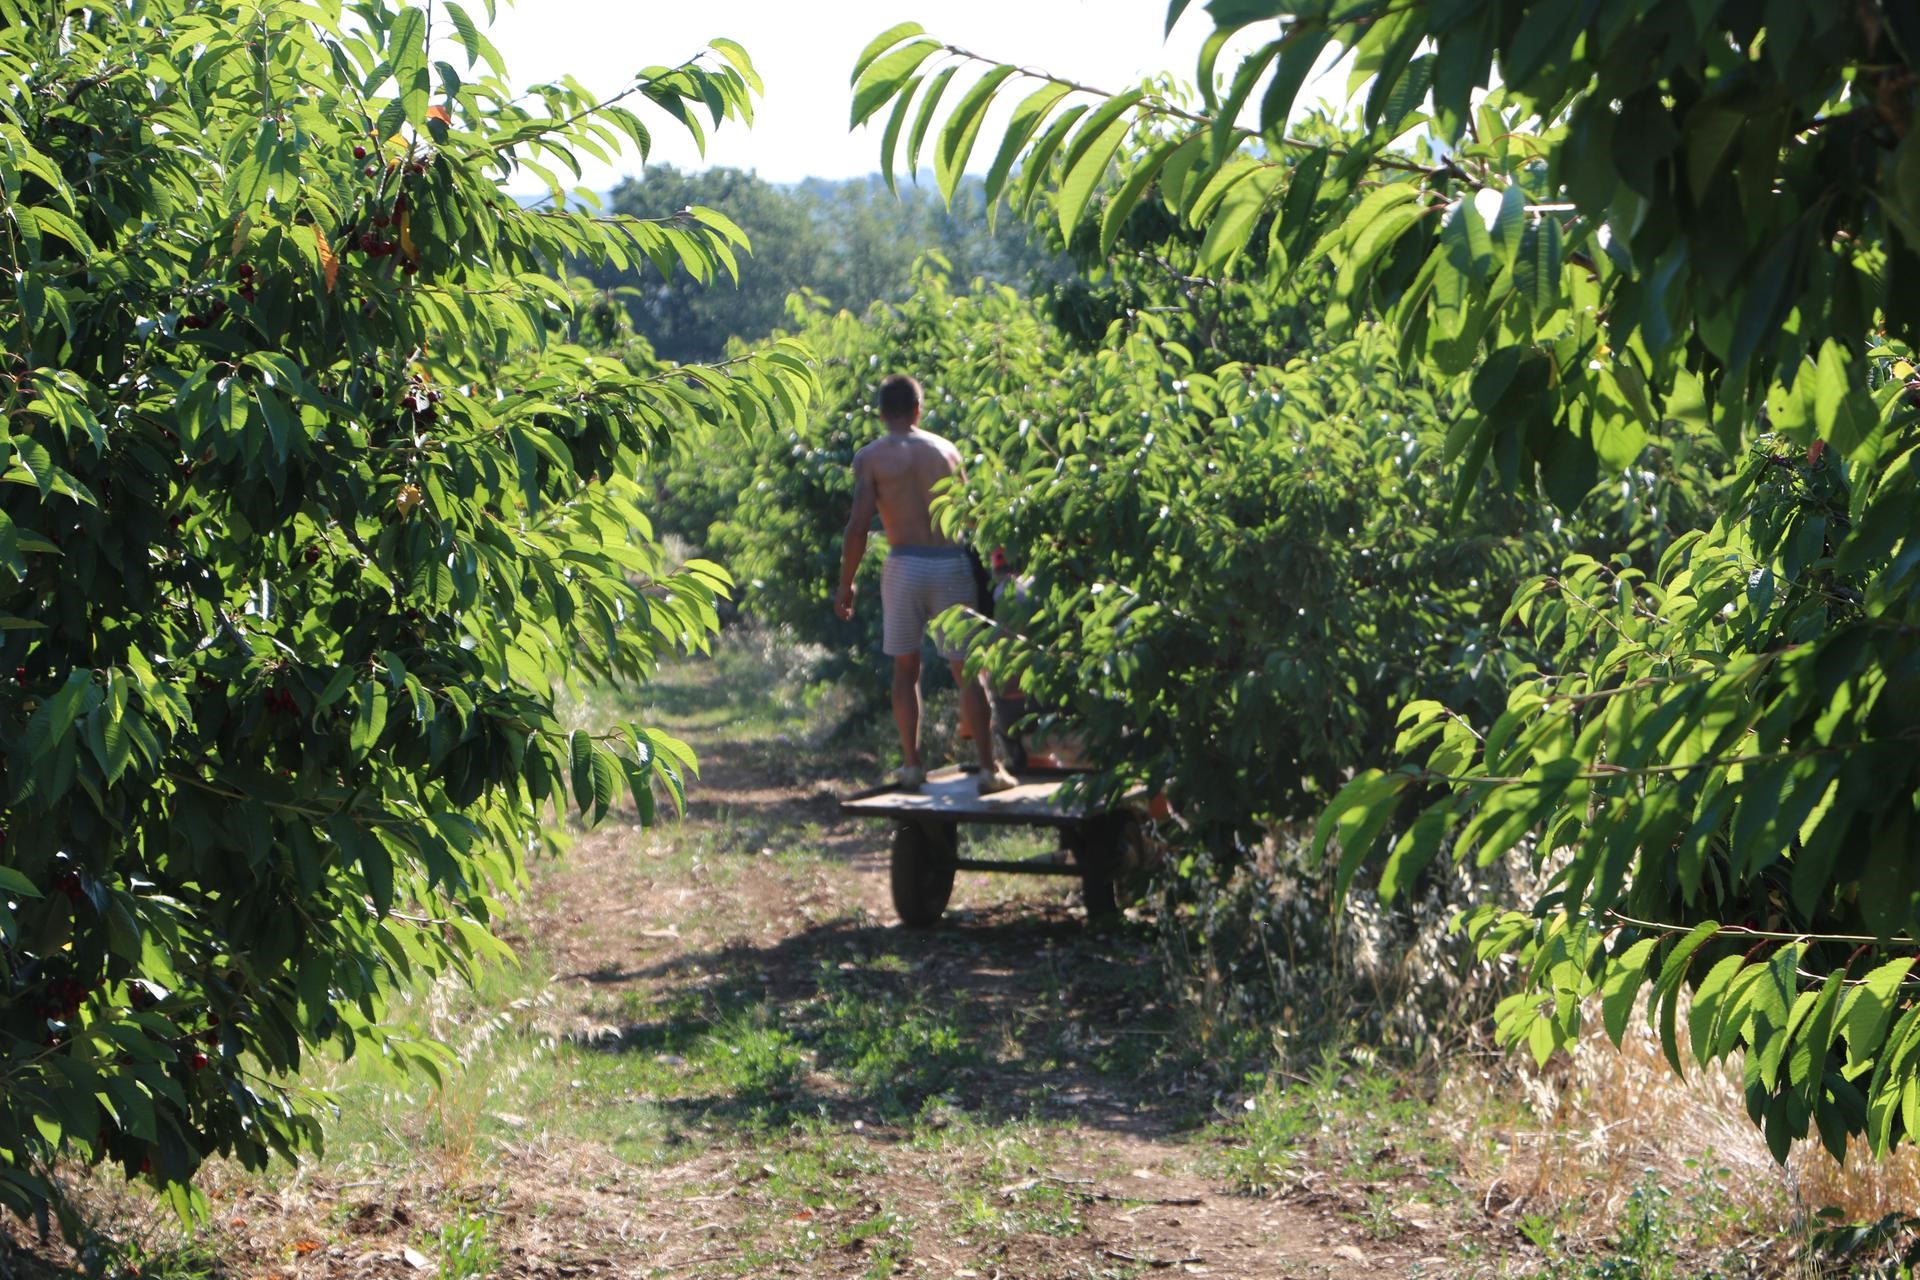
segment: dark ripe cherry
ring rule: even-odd
[[[310,565],[316,564],[322,558],[322,551],[318,545],[310,545],[304,549],[304,561]]]
[[[408,413],[419,413],[421,406],[419,399],[414,394],[410,393],[402,399],[401,405]]]
[[[382,213],[374,215],[372,222],[375,227],[385,227],[391,224],[391,219],[389,215]]]
[[[430,404],[438,404],[441,399],[441,394],[436,390],[429,390],[427,394],[427,399]]]
[[[228,305],[224,299],[214,299],[210,305],[210,315],[216,319],[224,315],[228,309]]]
[[[243,280],[251,279],[255,273],[255,268],[251,263],[243,261],[237,264],[235,269],[237,277]]]
[[[417,264],[410,259],[403,259],[401,265],[401,270],[406,274],[410,276],[414,274],[418,269]]]
[[[352,151],[353,159],[362,161],[367,158],[368,152],[367,148],[363,145],[356,145]]]
[[[150,1156],[143,1156],[139,1166],[139,1172],[142,1174],[149,1174],[153,1170],[152,1161]]]
[[[15,673],[15,677],[18,682],[24,683],[28,678],[28,670],[23,666],[17,666]]]
[[[371,232],[364,232],[358,237],[357,244],[362,252],[371,254],[378,243],[377,239]]]
[[[373,178],[378,174],[379,170],[378,166],[370,163],[365,166],[363,170],[363,175],[368,178]]]
[[[431,427],[437,421],[437,411],[428,406],[416,416],[417,424],[424,427]]]
[[[190,1058],[190,1064],[193,1070],[197,1071],[204,1070],[209,1064],[210,1060],[207,1054],[197,1050]]]
[[[244,300],[249,302],[255,299],[256,293],[254,286],[250,284],[242,284],[237,291],[239,296]]]
[[[392,211],[395,218],[408,210],[409,200],[405,193],[399,193],[393,201]]]

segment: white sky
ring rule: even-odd
[[[863,0],[733,0],[664,4],[636,0],[525,0],[503,5],[490,32],[517,86],[573,75],[594,92],[616,92],[645,65],[672,65],[695,53],[714,37],[732,38],[746,47],[767,87],[750,130],[731,122],[710,134],[704,161],[679,123],[646,107],[641,112],[654,136],[651,160],[690,169],[714,165],[753,170],[772,182],[860,176],[878,171],[880,130],[887,112],[857,132],[849,133],[851,66],[865,43],[899,21],[917,20],[934,36],[990,58],[1036,67],[1115,92],[1165,70],[1191,82],[1201,44],[1212,29],[1201,3],[1194,3],[1168,40],[1163,38],[1167,0]],[[980,173],[990,164],[1011,105],[1028,92],[1016,82],[1002,88],[999,113],[988,118],[968,169]],[[642,167],[631,150],[608,167],[582,157],[587,169],[581,185],[602,192]],[[1302,100],[1316,97],[1322,86],[1310,83]],[[515,194],[543,189],[529,180]],[[1223,70],[1232,67],[1231,53],[1220,61]],[[478,20],[484,7],[467,5]]]

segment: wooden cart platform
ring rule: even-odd
[[[931,772],[918,790],[889,785],[864,790],[841,801],[840,811],[851,816],[885,819],[894,823],[891,865],[892,897],[901,920],[911,926],[931,925],[941,916],[950,899],[955,872],[962,870],[1014,874],[1075,876],[1081,879],[1089,917],[1110,915],[1139,889],[1151,864],[1154,844],[1142,809],[1129,801],[1113,809],[1095,809],[1061,796],[1063,785],[1079,771],[1030,769],[1016,771],[1018,786],[982,797],[974,768],[951,766]],[[1021,860],[961,857],[959,828],[964,824],[1022,825],[1058,829],[1062,840],[1059,853]]]

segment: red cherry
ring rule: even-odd
[[[255,273],[255,269],[251,263],[243,261],[237,264],[235,269],[237,275],[240,279],[245,280],[252,278]]]
[[[242,284],[237,291],[242,299],[251,302],[255,297],[255,290],[253,285],[249,284]]]
[[[152,1162],[150,1157],[143,1156],[139,1166],[139,1172],[144,1175],[152,1172]]]
[[[406,193],[399,193],[393,201],[393,214],[395,218],[406,211],[410,205]]]
[[[372,220],[373,225],[377,227],[385,227],[391,224],[391,218],[385,212],[374,216]]]
[[[355,160],[366,160],[368,153],[367,148],[363,145],[356,145],[351,152]]]
[[[197,1051],[190,1057],[190,1065],[194,1071],[204,1070],[209,1064],[210,1060],[207,1054],[203,1052]]]
[[[370,233],[362,233],[358,238],[357,244],[361,251],[371,254],[378,242],[377,238]]]
[[[363,175],[368,178],[373,178],[378,174],[379,170],[378,166],[370,163],[363,170]]]

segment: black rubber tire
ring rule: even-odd
[[[908,821],[896,824],[891,853],[890,882],[893,904],[902,923],[911,928],[928,928],[940,919],[951,897],[955,872],[954,862],[957,855],[957,831],[950,823],[939,826]]]
[[[1089,869],[1082,874],[1083,901],[1089,922],[1101,921],[1117,916],[1120,911],[1120,906],[1116,899],[1115,882],[1110,876],[1101,871]]]

